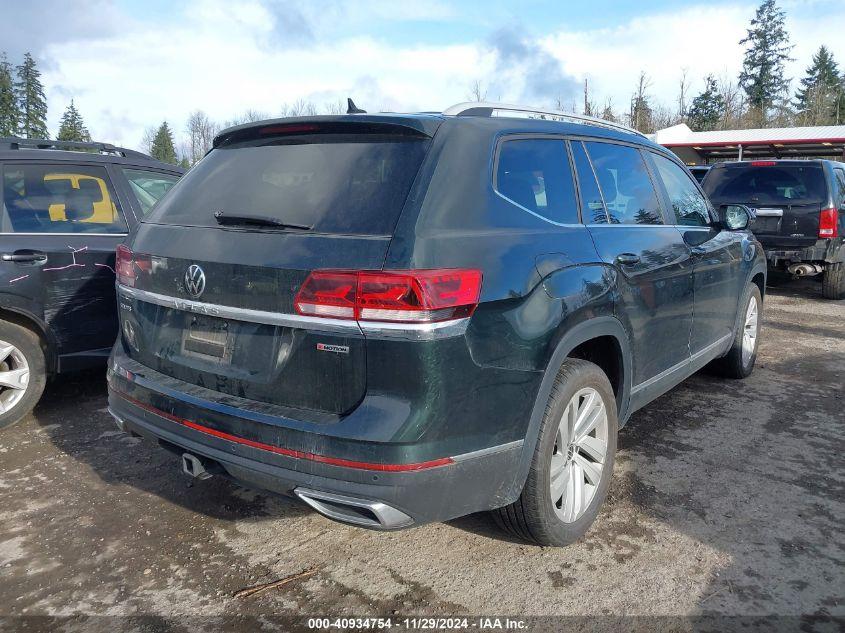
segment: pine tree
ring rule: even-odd
[[[56,140],[73,141],[91,141],[91,136],[85,125],[81,115],[75,106],[73,99],[62,117],[59,130]]]
[[[151,156],[163,162],[173,164],[177,164],[177,157],[172,133],[166,121],[164,121],[158,129],[152,142],[151,149]]]
[[[806,75],[800,82],[801,86],[796,94],[795,104],[799,122],[804,125],[814,125],[837,124],[842,120],[845,113],[839,112],[843,98],[843,81],[840,75],[838,65],[827,47],[822,45],[813,56],[811,65],[806,71]]]
[[[774,105],[782,101],[789,88],[789,81],[785,76],[784,62],[790,61],[789,52],[792,47],[789,43],[789,36],[785,28],[785,13],[777,5],[775,0],[764,0],[758,8],[745,37],[740,43],[746,46],[742,70],[739,77],[739,84],[743,89],[753,113],[761,124],[765,124]]]
[[[0,137],[7,136],[13,136],[17,134],[18,128],[19,114],[17,101],[15,95],[12,72],[12,66],[7,60],[5,52],[0,55]]]
[[[27,52],[21,65],[17,67],[17,80],[15,84],[15,88],[20,116],[18,130],[20,135],[29,138],[49,138],[46,122],[47,110],[47,105],[43,86],[40,80],[40,73],[32,56]]]
[[[725,114],[725,102],[719,91],[717,83],[713,75],[708,75],[705,80],[705,90],[693,99],[688,115],[688,124],[693,131],[710,131],[716,129]]]

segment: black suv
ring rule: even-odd
[[[82,143],[0,137],[0,178],[2,185],[0,228],[0,429],[19,420],[35,406],[42,393],[48,376],[105,362],[117,335],[116,305],[114,295],[114,250],[136,223],[179,178],[183,170],[134,151],[102,143]]]
[[[121,429],[152,438],[181,457],[183,470],[198,478],[220,473],[252,486],[295,496],[330,518],[372,528],[394,529],[491,509],[512,532],[540,543],[565,544],[581,536],[595,518],[610,483],[618,428],[638,409],[717,358],[728,376],[745,377],[754,367],[766,268],[761,246],[747,230],[747,209],[732,206],[716,214],[685,167],[668,151],[631,130],[605,122],[502,105],[463,104],[439,114],[326,116],[265,121],[231,128],[217,135],[212,151],[181,180],[117,252],[118,300],[122,331],[109,362],[109,406]]]
[[[823,296],[837,300],[845,296],[845,164],[828,160],[756,160],[748,162],[719,163],[713,166],[701,185],[714,204],[743,204],[757,211],[750,227],[763,246],[771,268],[797,276],[822,275]]]

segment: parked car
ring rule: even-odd
[[[48,377],[100,363],[104,365],[118,332],[114,291],[114,250],[127,233],[184,171],[134,151],[102,143],[82,143],[0,137],[0,178],[2,182],[2,214],[0,230],[0,429],[17,422],[31,410],[39,400]]]
[[[294,495],[329,518],[373,529],[396,529],[494,508],[504,527],[536,543],[562,545],[580,537],[594,520],[610,484],[618,428],[632,413],[714,360],[725,374],[739,379],[752,373],[767,269],[761,247],[746,228],[749,216],[742,206],[713,211],[688,170],[670,152],[624,126],[579,117],[482,103],[457,105],[441,114],[321,116],[264,121],[226,129],[217,136],[212,150],[145,219],[117,252],[118,296],[122,331],[108,365],[109,407],[120,428],[152,439],[181,457],[183,471],[197,478],[219,473],[257,488]]]
[[[845,163],[827,160],[758,160],[747,162],[735,162],[715,164],[702,185],[714,205],[740,203],[757,210],[751,228],[763,246],[771,269],[789,273],[796,276],[822,275],[823,296],[830,299],[843,299],[845,293]]]
[[[700,184],[710,169],[710,166],[706,165],[694,165],[688,167],[689,171],[695,178]]]

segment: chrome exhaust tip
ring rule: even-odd
[[[203,462],[197,457],[189,453],[184,453],[182,456],[182,469],[184,473],[193,478],[200,480],[204,480],[212,477],[212,473],[208,472]]]
[[[293,491],[296,496],[319,513],[331,519],[346,523],[374,529],[390,530],[409,526],[414,523],[412,518],[399,510],[381,502],[303,488],[299,487]]]

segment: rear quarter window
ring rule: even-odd
[[[521,209],[555,224],[574,224],[579,222],[578,209],[575,193],[575,186],[565,141],[558,139],[509,139],[502,142],[500,146],[495,177],[495,185],[497,193]]]

